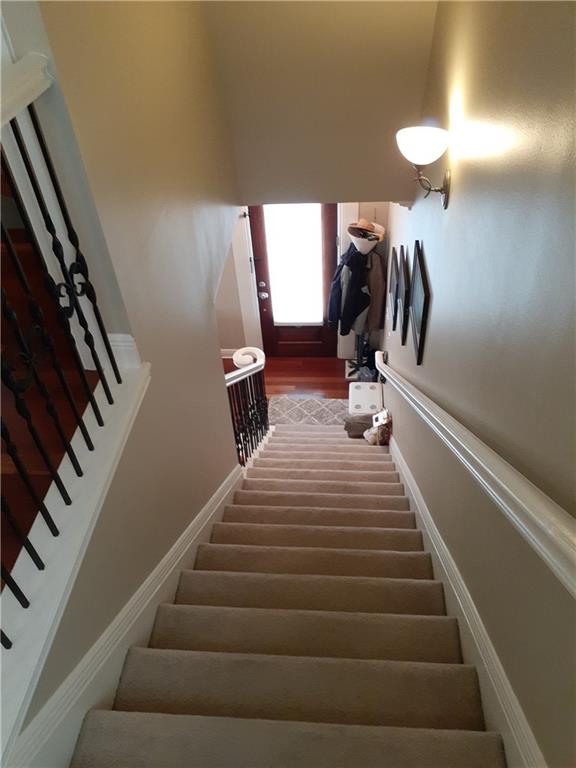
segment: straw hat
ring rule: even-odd
[[[364,239],[371,240],[382,240],[384,235],[384,228],[379,225],[364,218],[360,218],[357,222],[354,222],[349,225],[347,230],[350,235]]]

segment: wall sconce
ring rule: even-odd
[[[442,205],[445,210],[448,206],[450,189],[450,170],[446,169],[441,187],[434,187],[429,178],[422,173],[422,167],[434,162],[440,158],[448,148],[449,134],[447,130],[435,127],[423,126],[403,128],[397,132],[396,137],[397,144],[401,153],[408,161],[412,163],[418,174],[416,180],[425,191],[425,199],[433,191],[441,194]]]

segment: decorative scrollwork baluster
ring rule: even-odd
[[[77,296],[86,296],[92,305],[95,318],[109,359],[116,379],[118,383],[123,382],[112,350],[97,301],[97,296],[90,279],[88,265],[80,247],[79,239],[72,222],[69,212],[47,145],[34,105],[30,105],[28,109],[38,142],[56,194],[66,228],[69,241],[74,248],[76,253],[75,260],[69,269],[72,280],[77,275],[82,277],[82,282],[76,285]]]
[[[63,429],[57,409],[51,396],[39,372],[35,362],[35,356],[28,345],[19,324],[17,315],[7,299],[6,293],[2,287],[1,296],[2,315],[10,325],[19,346],[22,360],[31,373],[37,388],[45,402],[45,408],[53,423],[64,450],[68,456],[77,475],[82,477],[83,473],[75,453]]]
[[[94,338],[89,328],[88,322],[80,305],[73,281],[65,261],[63,247],[57,235],[56,229],[48,209],[45,199],[16,119],[9,121],[20,153],[46,228],[51,238],[52,251],[58,262],[64,281],[71,289],[68,295],[71,300],[77,318],[83,332],[83,338],[89,350],[107,399],[111,405],[114,401],[97,352],[95,346]]]
[[[69,293],[73,295],[73,289],[67,283],[60,289],[51,276],[44,261],[27,212],[5,157],[2,152],[2,171],[9,182],[14,201],[21,219],[28,234],[38,263],[42,271],[44,278],[45,289],[53,301],[57,312],[58,321],[69,342],[73,357],[76,370],[80,378],[84,392],[90,404],[97,422],[99,426],[103,426],[104,422],[99,408],[87,378],[70,325],[70,318],[74,312],[73,300],[68,299],[68,306],[62,306],[61,299],[62,291],[67,298]],[[35,304],[26,277],[8,233],[6,240],[8,253],[15,267],[20,282],[27,294],[31,315],[37,310],[33,308]],[[93,444],[84,426],[77,408],[75,406],[75,413],[77,421],[89,448],[93,451]]]
[[[57,355],[55,343],[46,326],[42,309],[34,298],[24,271],[7,229],[2,224],[2,240],[5,245],[19,282],[26,296],[28,311],[34,325],[40,336],[43,347],[49,355],[54,369],[67,401],[74,415],[77,424],[90,451],[94,449],[93,444],[77,406]]]
[[[64,501],[68,505],[72,504],[71,499],[51,459],[33,422],[32,416],[23,397],[23,391],[28,387],[28,381],[21,382],[16,379],[12,365],[4,358],[1,367],[1,376],[2,382],[12,394],[15,406],[17,412],[25,422],[29,433],[43,461],[59,491]]]
[[[19,476],[30,496],[35,503],[39,511],[53,536],[59,536],[59,531],[52,517],[48,511],[44,503],[38,495],[20,456],[16,445],[11,438],[10,432],[2,419],[1,424],[1,436],[8,454],[15,466]]]

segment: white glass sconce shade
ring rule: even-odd
[[[441,157],[448,148],[449,134],[447,130],[441,128],[425,126],[409,127],[399,130],[396,135],[396,140],[400,151],[405,158],[415,166],[424,166],[434,162]]]

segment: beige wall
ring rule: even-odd
[[[465,424],[556,501],[575,515],[575,274],[574,227],[575,186],[574,163],[574,5],[561,3],[447,3],[440,5],[427,107],[429,112],[448,119],[450,102],[460,91],[466,118],[510,131],[511,147],[500,155],[473,159],[451,155],[449,159],[453,177],[450,207],[443,212],[438,199],[417,200],[411,211],[393,204],[389,221],[391,245],[407,245],[412,260],[415,240],[422,240],[433,295],[423,366],[416,367],[411,331],[405,348],[401,346],[399,332],[384,336],[392,365]],[[432,179],[439,183],[447,157],[431,168]]]
[[[574,4],[557,3],[441,3],[438,12],[425,111],[449,122],[452,101],[451,128],[462,130],[458,93],[466,121],[484,121],[510,144],[503,153],[465,158],[463,141],[449,159],[453,174],[452,197],[448,210],[443,212],[438,199],[418,199],[411,210],[391,205],[389,229],[391,245],[407,244],[412,259],[415,239],[422,240],[432,292],[428,337],[422,366],[417,367],[410,327],[406,347],[401,346],[399,333],[385,329],[383,341],[393,367],[462,422],[561,505],[574,514],[575,423],[574,336],[575,257],[574,248]],[[575,763],[573,736],[575,608],[566,591],[405,402],[388,385],[385,398],[393,413],[395,435],[478,607],[511,682],[550,766],[564,767]],[[429,169],[434,182],[439,181],[447,158]],[[485,126],[471,148],[477,154],[488,133]]]
[[[221,349],[238,349],[246,344],[235,263],[234,254],[230,248],[226,261],[216,295],[215,305],[219,340]]]
[[[517,697],[550,768],[566,768],[576,764],[576,747],[573,721],[576,704],[576,679],[574,673],[574,650],[576,646],[576,612],[574,600],[556,577],[474,480],[470,474],[390,384],[385,389],[385,403],[392,413],[394,434],[416,480],[438,529],[455,560]],[[501,730],[504,723],[488,719],[486,728]]]
[[[281,202],[321,202],[413,199],[412,173],[399,156],[394,141],[395,130],[420,118],[436,4],[432,2],[348,2],[203,2],[233,136],[241,199],[246,204]]]
[[[212,303],[236,218],[234,177],[203,28],[195,3],[105,3],[47,2],[41,6],[58,73],[134,333],[143,359],[152,362],[152,381],[118,469],[32,704],[33,713],[72,669],[236,464]]]

